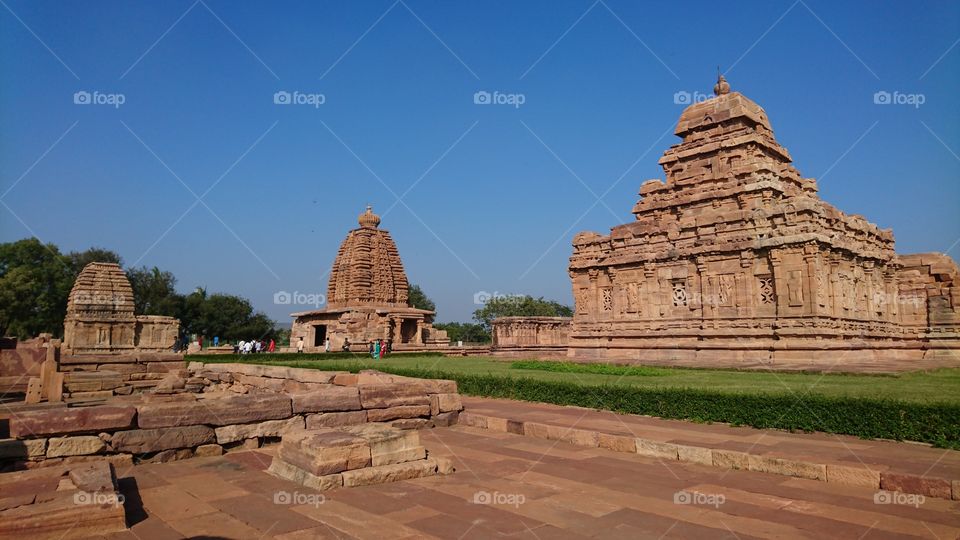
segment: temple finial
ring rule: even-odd
[[[727,94],[730,92],[730,86],[721,72],[718,65],[717,72],[717,82],[714,87],[713,91],[716,96]]]

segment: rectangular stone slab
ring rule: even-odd
[[[331,385],[320,390],[291,395],[292,401],[293,413],[297,414],[307,412],[322,412],[353,411],[362,409],[359,393],[357,387],[349,387]]]
[[[115,451],[132,453],[136,454],[153,452],[171,449],[188,448],[215,442],[216,438],[214,430],[207,426],[198,425],[192,426],[177,427],[154,429],[145,429],[122,431],[114,433],[111,439],[111,446]]]
[[[278,454],[281,460],[315,475],[322,476],[341,472],[347,470],[366,467],[371,464],[370,446],[366,439],[339,430],[326,429],[313,432],[300,433],[283,441]]]
[[[295,431],[304,430],[304,417],[296,416],[285,420],[273,420],[251,424],[243,424],[217,427],[215,431],[218,444],[225,444],[255,437],[279,437]]]
[[[372,423],[348,427],[340,429],[364,439],[369,443],[370,448],[372,465],[377,466],[403,462],[425,458],[425,449],[420,443],[419,433],[414,430],[401,430],[385,424]]]
[[[133,407],[105,406],[78,408],[62,408],[23,412],[11,417],[9,426],[11,438],[33,438],[45,435],[81,433],[94,433],[129,428],[133,423],[133,419],[138,410]]]
[[[287,463],[278,458],[274,458],[267,472],[277,477],[297,483],[311,489],[321,491],[343,486],[342,474],[335,474],[320,476],[315,475]]]
[[[137,406],[138,416],[138,425],[142,428],[153,428],[204,424],[218,426],[249,423],[292,417],[291,401],[288,396],[275,394],[246,395],[201,399],[195,402],[179,403],[157,403],[145,404]]]
[[[430,399],[428,395],[416,386],[398,383],[389,383],[385,384],[359,384],[360,401],[365,409],[384,408],[411,405],[430,405]]]
[[[380,409],[368,409],[367,414],[368,422],[383,422],[403,418],[415,418],[423,416],[430,416],[430,405],[408,405],[406,406],[398,406]]]
[[[403,463],[384,465],[349,471],[342,473],[344,487],[351,487],[380,484],[430,476],[437,474],[437,463],[430,458],[421,460]]]

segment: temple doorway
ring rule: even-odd
[[[400,327],[401,335],[401,343],[410,343],[415,338],[417,330],[417,323],[416,319],[403,319]]]
[[[314,325],[314,347],[324,347],[326,338],[327,330],[327,325]]]

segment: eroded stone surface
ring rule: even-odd
[[[121,431],[113,434],[111,441],[111,446],[115,451],[139,454],[172,449],[188,448],[216,442],[216,436],[214,430],[207,426],[195,425],[178,427]]]
[[[44,435],[55,434],[90,433],[128,428],[132,425],[134,416],[138,410],[132,407],[106,406],[71,408],[21,412],[10,418],[10,435],[14,438],[32,438]]]

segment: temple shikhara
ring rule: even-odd
[[[328,286],[326,308],[295,313],[291,333],[291,345],[295,346],[303,338],[305,351],[316,352],[325,350],[326,340],[330,339],[330,350],[339,351],[344,349],[365,350],[371,341],[383,340],[398,350],[420,350],[445,347],[450,344],[446,332],[432,327],[434,312],[409,306],[408,298],[409,284],[395,243],[388,231],[379,228],[380,219],[369,206],[358,218],[359,227],[350,231],[344,240],[333,263]]]
[[[896,255],[892,231],[880,229],[859,215],[846,214],[818,198],[815,179],[801,177],[788,151],[777,142],[764,109],[743,95],[732,91],[721,75],[714,89],[715,97],[685,108],[674,133],[683,140],[667,150],[659,161],[667,180],[647,180],[640,188],[641,200],[633,207],[635,221],[612,228],[608,236],[586,231],[575,236],[569,268],[576,310],[569,331],[568,356],[579,359],[623,359],[697,365],[733,365],[806,363],[822,366],[902,360],[911,366],[957,364],[960,357],[960,275],[955,261],[940,253]]]

